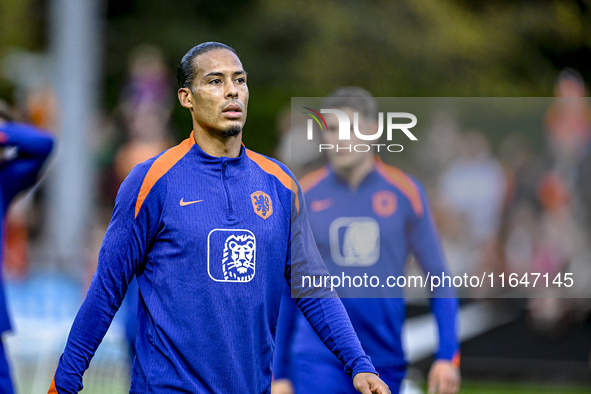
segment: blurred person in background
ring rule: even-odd
[[[237,392],[270,392],[271,365],[282,284],[301,269],[307,275],[325,274],[326,270],[314,244],[298,184],[285,166],[245,148],[241,141],[249,97],[246,74],[236,52],[225,44],[209,42],[193,47],[182,59],[177,72],[179,102],[191,113],[193,132],[182,143],[135,167],[120,188],[112,218],[102,246],[97,269],[85,300],[77,315],[50,387],[49,393],[77,393],[83,388],[82,376],[111,323],[133,277],[137,277],[139,292],[137,351],[132,370],[131,393],[158,392],[224,393]],[[318,333],[341,361],[360,392],[382,394],[389,392],[361,347],[341,302],[331,294],[324,292],[325,297],[299,298],[298,304]],[[310,294],[302,285],[300,294]]]
[[[461,143],[461,133],[457,117],[451,110],[442,108],[432,114],[427,131],[421,139],[421,144],[416,147],[413,162],[413,166],[426,189],[428,195],[434,195],[437,185],[442,174],[457,158]],[[432,204],[434,218],[438,226],[443,250],[452,273],[459,273],[472,263],[472,256],[468,253],[469,247],[468,237],[465,236],[466,223],[464,217],[452,214],[435,199]]]
[[[53,147],[53,140],[47,133],[27,124],[14,122],[10,109],[4,102],[0,100],[0,214],[2,222],[2,231],[4,235],[4,218],[7,212],[9,205],[16,195],[22,191],[34,185],[43,165],[50,154]],[[0,341],[0,393],[13,394],[13,387],[2,341]],[[11,329],[2,282],[0,278],[0,332],[4,333]],[[2,242],[0,246],[0,262],[2,258]]]
[[[453,111],[441,108],[432,114],[429,123],[426,134],[421,139],[421,144],[417,146],[415,150],[414,161],[423,183],[428,189],[436,184],[445,169],[451,165],[458,156],[461,145],[461,139],[462,135],[460,129],[457,116]]]
[[[502,140],[499,148],[500,160],[507,176],[507,201],[501,222],[500,237],[499,237],[503,250],[503,271],[520,275],[521,276],[532,271],[532,264],[538,241],[539,219],[539,205],[537,199],[537,184],[543,170],[543,164],[540,156],[535,154],[531,147],[531,142],[520,133],[514,133],[509,135]]]
[[[567,68],[559,73],[555,86],[555,97],[547,111],[545,120],[546,136],[549,149],[549,169],[542,178],[539,185],[539,198],[542,205],[546,207],[546,211],[568,211],[561,214],[571,216],[571,220],[577,224],[586,226],[586,233],[589,234],[591,213],[591,162],[591,107],[588,96],[588,90],[582,77],[575,69]],[[581,208],[585,213],[583,221],[576,219],[576,213]]]
[[[301,182],[310,216],[310,223],[321,255],[332,275],[381,275],[403,275],[408,256],[414,253],[423,271],[435,275],[448,272],[425,191],[420,182],[397,168],[383,163],[372,151],[364,152],[327,150],[328,164],[302,178]],[[354,389],[342,368],[295,306],[294,302],[286,288],[281,305],[274,368],[274,394],[290,393],[294,389],[296,394],[321,393],[353,393]],[[398,393],[405,374],[406,364],[401,338],[402,325],[405,319],[405,299],[384,296],[383,298],[341,298],[364,348],[375,364],[380,376],[388,385],[393,393]],[[431,309],[436,319],[439,332],[439,347],[428,377],[429,393],[452,394],[458,392],[460,385],[459,362],[459,349],[456,330],[458,302],[456,298],[431,298]],[[367,90],[356,87],[344,87],[336,90],[322,104],[322,108],[338,109],[353,119],[357,111],[360,129],[365,134],[374,134],[377,129],[378,110],[376,101]],[[337,145],[339,125],[336,116],[326,116],[328,130],[321,133],[322,143]],[[351,144],[364,143],[356,137],[351,135]],[[319,373],[324,379],[317,379]]]
[[[47,193],[47,183],[36,186],[34,191],[24,194],[13,200],[10,211],[5,220],[6,229],[4,242],[4,272],[7,278],[18,280],[25,280],[30,272],[31,265],[39,261],[36,255],[40,253],[39,247],[45,224],[45,208]],[[50,133],[55,136],[56,124],[57,100],[54,91],[46,80],[42,79],[37,75],[30,80],[30,86],[20,86],[15,96],[16,104],[11,111],[15,118],[26,119],[32,125]]]
[[[555,97],[546,113],[545,120],[545,129],[552,165],[567,182],[573,182],[576,170],[584,154],[591,139],[591,108],[587,100],[588,92],[584,80],[576,70],[567,67],[559,74],[554,87]]]
[[[148,44],[144,44],[135,48],[130,55],[128,75],[128,80],[121,92],[118,110],[126,137],[126,141],[118,150],[115,156],[113,167],[114,182],[112,189],[117,190],[133,168],[137,165],[155,156],[174,145],[173,139],[171,135],[170,122],[174,101],[173,79],[172,74],[164,61],[163,54],[159,48]],[[135,343],[137,326],[138,286],[135,278],[130,284],[124,302],[126,312],[125,325],[126,338],[129,345],[129,358],[132,363],[135,356]]]
[[[588,101],[586,84],[580,74],[574,69],[566,68],[559,73],[554,88],[555,96],[546,113],[545,120],[545,135],[548,149],[545,170],[537,180],[537,199],[540,209],[538,222],[537,243],[532,263],[531,271],[547,274],[552,278],[567,272],[577,277],[577,283],[589,288],[591,268],[588,263],[591,252],[589,246],[589,220],[590,206],[586,203],[589,191],[588,164],[591,139],[591,107]],[[573,289],[552,284],[534,298],[528,300],[528,316],[533,327],[539,333],[553,337],[563,335],[574,322],[585,315],[579,312],[590,307],[574,297],[583,297],[588,298],[588,294],[572,293]]]
[[[154,46],[145,44],[133,49],[129,63],[128,80],[121,93],[118,109],[127,138],[124,144],[117,152],[114,165],[117,184],[122,182],[136,165],[171,147],[174,142],[171,136],[170,121],[174,102],[173,77],[165,62],[160,49]]]
[[[310,143],[306,138],[306,122],[308,118],[305,115],[298,112],[294,113],[289,108],[280,113],[278,120],[279,139],[275,154],[280,161],[288,166],[294,175],[298,178],[306,174],[321,164],[322,156],[320,152],[310,149],[306,149]],[[316,133],[312,140],[317,141]]]
[[[437,194],[440,200],[441,210],[461,221],[461,232],[467,248],[465,254],[471,257],[464,260],[466,266],[453,267],[459,272],[471,274],[478,274],[484,271],[496,272],[502,269],[498,241],[501,219],[506,199],[507,183],[505,172],[499,161],[492,155],[488,139],[481,131],[471,130],[460,138],[461,147],[458,158],[444,171],[441,177]]]

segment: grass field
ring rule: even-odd
[[[586,387],[566,385],[547,385],[523,383],[505,382],[464,381],[459,394],[536,394],[540,393],[563,394],[591,394],[591,387]],[[129,383],[118,377],[117,379],[101,384],[91,379],[85,383],[85,387],[81,394],[125,394],[129,392]],[[33,393],[29,388],[21,387],[21,394]],[[426,393],[426,386],[422,389]]]
[[[467,381],[462,383],[460,394],[534,394],[542,393],[561,394],[582,394],[591,393],[591,387],[587,387],[564,385],[542,385],[523,383]],[[117,382],[106,391],[104,387],[94,387],[90,384],[81,392],[85,394],[122,393],[127,393],[130,388],[121,386],[121,382]],[[426,394],[426,388],[423,388]]]
[[[505,394],[534,394],[541,393],[564,394],[576,394],[591,393],[591,387],[569,386],[571,385],[542,385],[523,383],[489,382],[463,381],[460,393],[463,394],[497,394],[501,393]]]

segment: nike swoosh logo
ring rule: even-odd
[[[182,197],[182,199],[180,201],[180,205],[183,206],[184,206],[200,202],[204,201],[202,200],[191,201],[185,202]]]
[[[312,202],[310,206],[312,211],[317,212],[322,211],[329,208],[334,204],[334,200],[331,198],[327,198],[329,199],[320,200],[316,200]]]

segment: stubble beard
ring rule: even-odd
[[[242,131],[242,127],[238,126],[231,126],[223,131],[224,136],[227,137],[234,137],[241,133]]]

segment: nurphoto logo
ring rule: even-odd
[[[331,114],[337,117],[338,123],[338,139],[343,142],[350,141],[352,136],[350,131],[352,130],[356,138],[363,141],[378,141],[381,137],[384,131],[384,112],[378,112],[378,128],[376,132],[372,134],[366,134],[361,131],[359,127],[359,112],[353,112],[353,123],[345,112],[335,109],[320,109],[320,112],[308,107],[303,107],[306,112],[302,112],[312,118],[307,120],[307,140],[313,140],[314,134],[314,121],[320,128],[321,132],[326,132],[328,128],[327,122],[322,114]],[[401,132],[412,141],[418,140],[414,134],[409,130],[417,124],[417,119],[415,115],[405,112],[386,112],[386,135],[387,141],[391,142],[395,132]],[[381,144],[377,143],[365,144],[353,144],[346,145],[321,143],[319,146],[319,151],[328,150],[345,150],[359,152],[366,152],[375,147],[378,153],[382,149],[392,152],[402,152],[403,146],[399,144]],[[400,119],[405,119],[409,122],[400,123]]]

